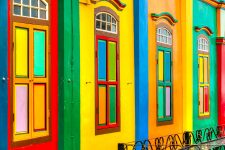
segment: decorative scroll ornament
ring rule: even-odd
[[[154,21],[159,21],[157,20],[163,19],[167,20],[170,24],[174,26],[176,22],[177,24],[178,20],[173,17],[170,13],[166,12],[163,12],[159,14],[153,13],[152,12],[151,16]]]
[[[195,31],[200,32],[201,30],[205,31],[210,37],[213,33],[212,30],[210,28],[206,26],[200,27],[196,26],[195,29]]]
[[[119,10],[123,10],[126,6],[127,5],[119,0],[90,0],[91,2],[95,4],[96,3],[102,1],[108,1],[109,2],[113,5]]]

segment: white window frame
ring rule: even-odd
[[[161,27],[157,28],[157,42],[160,43],[168,45],[172,45],[172,35],[170,31],[166,28],[164,27]]]
[[[101,12],[97,14],[96,13],[96,20],[95,18],[96,28],[95,26],[96,30],[110,33],[115,34],[117,34],[118,23],[116,19],[112,14],[105,12]],[[106,20],[102,20],[102,17],[100,19],[97,18],[99,15],[103,16],[101,15],[104,14],[106,15]],[[102,29],[102,23],[105,23],[106,24],[106,28],[104,29]],[[101,22],[100,23],[100,28],[97,28],[97,21]],[[107,30],[107,25],[110,25],[111,26],[111,30],[109,30],[111,31]],[[111,16],[111,18],[110,22],[107,21],[107,17],[110,16]],[[115,27],[115,31],[112,31],[112,26],[114,25]],[[113,18],[115,21],[115,23],[113,23]]]
[[[198,40],[198,50],[201,51],[205,52],[209,52],[209,43],[208,39],[207,39],[203,37],[199,37]]]

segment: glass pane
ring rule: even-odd
[[[30,16],[29,12],[29,8],[27,7],[23,7],[23,16]]]
[[[109,24],[107,24],[107,31],[111,31],[111,25]]]
[[[96,18],[100,20],[101,18],[101,14],[99,14],[99,16],[98,14]]]
[[[166,52],[165,55],[165,68],[164,66],[165,71],[164,76],[165,74],[165,80],[166,82],[170,82],[171,80],[171,53],[170,52]]]
[[[22,0],[14,0],[14,3],[19,3],[20,5],[21,1]]]
[[[28,77],[28,29],[22,28],[16,28],[15,39],[15,69],[16,77]]]
[[[17,15],[21,15],[21,6],[18,6],[14,5],[14,14]]]
[[[107,22],[109,22],[110,24],[111,20],[111,16],[107,14]]]
[[[28,110],[29,112],[28,105],[28,86],[26,85],[22,85],[23,84],[19,85],[15,85],[15,116],[16,128],[16,132],[17,134],[22,133],[28,133]]]
[[[206,57],[204,57],[204,82],[207,83],[208,83],[209,79],[208,81],[208,58]]]
[[[104,12],[102,15],[102,20],[105,21],[106,21],[106,14]]]
[[[204,99],[205,107],[204,111],[207,112],[209,112],[209,93],[208,95],[209,91],[208,87],[204,87]]]
[[[40,10],[40,18],[43,19],[47,19],[46,16],[46,11],[44,10]]]
[[[116,25],[114,24],[112,24],[112,32],[116,32]]]
[[[112,23],[116,24],[116,21],[113,17],[112,19]]]
[[[46,50],[45,39],[45,32],[43,31],[34,31],[34,75],[35,77],[42,76],[42,77],[45,76],[45,65],[46,67],[45,62],[46,64],[45,55]]]
[[[203,87],[200,87],[199,92],[199,112],[200,114],[204,113],[203,108],[203,97],[204,99],[203,93],[204,95]]]
[[[38,7],[38,0],[31,0],[31,5],[35,7]]]
[[[99,40],[98,43],[98,80],[101,80],[106,81],[106,41],[103,40]]]
[[[32,8],[31,11],[31,17],[39,18],[38,17],[38,9],[36,9]]]
[[[108,45],[108,62],[109,66],[108,67],[109,71],[108,69],[109,75],[109,80],[112,81],[116,81],[116,59],[117,61],[116,54],[116,43],[114,42],[109,42]]]
[[[164,118],[164,90],[162,86],[158,86],[158,118]]]
[[[46,130],[46,103],[47,105],[46,100],[46,89],[45,84],[34,84],[34,105],[33,103],[34,107],[34,131]]]
[[[203,57],[199,57],[199,82],[203,82]]]
[[[97,124],[102,125],[106,125],[107,121],[106,120],[106,116],[107,112],[106,114],[107,109],[106,94],[106,86],[104,85],[99,85],[99,123]]]
[[[160,51],[158,53],[159,57],[158,55],[158,80],[163,81],[164,79],[164,52]]]
[[[101,29],[101,22],[100,21],[96,21],[96,27],[97,29]]]
[[[105,30],[106,30],[106,22],[102,22],[102,29]]]
[[[23,3],[21,4],[28,5],[29,5],[29,0],[23,0]]]
[[[109,100],[110,106],[109,110],[110,114],[110,124],[115,124],[116,122],[116,98],[117,100],[116,93],[116,86],[109,86],[109,95],[110,93]]]
[[[46,9],[46,4],[41,0],[40,1],[40,8],[42,8]]]
[[[166,87],[166,116],[171,116],[171,92],[170,87]]]

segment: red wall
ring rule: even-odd
[[[217,54],[218,72],[218,125],[224,125],[225,123],[225,39],[221,38],[218,38],[217,41]]]
[[[51,10],[50,15],[51,16],[50,21],[51,21],[50,26],[51,24],[50,33],[51,39],[50,43],[51,51],[51,82],[51,94],[50,92],[51,98],[51,103],[52,113],[51,111],[52,117],[52,128],[52,137],[51,141],[45,143],[39,144],[28,145],[26,146],[14,148],[11,147],[11,141],[12,139],[10,137],[12,129],[10,129],[10,117],[8,117],[8,149],[13,150],[57,150],[58,148],[58,94],[57,96],[58,90],[58,0],[49,0],[51,1],[50,10]],[[10,0],[8,0],[8,14],[9,18],[8,25],[8,48],[9,46],[8,53],[8,64],[12,64],[11,63],[10,58],[11,43],[10,42],[10,32],[11,28],[10,21],[10,13],[11,15],[10,8]],[[9,90],[8,95],[9,99],[8,102],[8,116],[10,116],[10,98],[11,100],[10,94],[11,90],[10,81],[8,85]],[[8,69],[9,75],[8,73],[8,77],[10,77],[10,65],[9,65]]]

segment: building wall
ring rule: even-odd
[[[149,112],[149,138],[153,138],[161,136],[165,136],[170,134],[181,133],[183,129],[183,122],[182,118],[183,118],[182,83],[182,61],[181,34],[181,2],[178,0],[168,0],[161,2],[162,1],[149,0],[148,7],[149,25],[148,23],[149,29],[149,51],[148,49],[149,55]],[[166,125],[157,125],[157,99],[156,90],[157,86],[156,73],[156,56],[157,52],[156,47],[156,25],[161,21],[167,24],[170,24],[164,19],[157,21],[153,21],[151,17],[151,13],[155,13],[158,14],[163,12],[169,12],[172,16],[178,20],[178,23],[171,27],[173,31],[173,45],[172,49],[173,65],[172,64],[173,70],[172,80],[173,88],[173,94],[172,92],[173,98],[172,102],[173,104],[173,122]]]
[[[8,9],[7,4],[7,0],[1,0],[0,3],[0,34],[1,32],[0,41],[0,47],[1,51],[0,60],[0,92],[0,134],[0,149],[2,150],[6,150],[7,148],[7,142],[8,138],[7,133],[8,129],[7,125],[8,113],[7,115],[8,108],[7,110],[8,100],[8,94],[7,96],[8,89],[7,91],[8,85],[8,79],[7,81],[8,73],[8,63],[7,65],[8,57],[8,52],[7,54],[8,48],[8,43],[7,39],[8,37],[7,33],[8,29],[8,13],[7,15]],[[5,80],[3,79],[4,77],[5,79]]]
[[[224,37],[225,37],[225,10],[223,9],[221,9],[220,14],[221,22],[220,29],[221,27],[220,31],[221,35],[219,36]]]
[[[106,1],[100,1],[95,4],[89,3],[88,5],[80,2],[80,69],[80,86],[81,94],[80,98],[81,114],[81,150],[98,149],[98,150],[109,149],[117,149],[117,145],[119,142],[130,141],[135,141],[135,120],[134,79],[134,53],[133,22],[133,5],[132,1],[128,0],[122,0],[126,5],[123,11],[118,11],[112,4]],[[95,38],[94,33],[95,29],[94,24],[94,9],[100,6],[105,6],[110,8],[117,13],[120,19],[120,42],[119,40],[120,47],[119,51],[120,71],[120,110],[121,128],[119,132],[108,133],[108,134],[95,135]]]
[[[79,1],[77,0],[72,1],[64,0],[60,0],[59,3],[59,29],[58,27],[59,35],[59,81],[58,79],[59,85],[59,141],[58,145],[60,150],[80,150],[80,46],[79,48],[80,43],[79,38],[80,38],[79,29]]]
[[[193,129],[195,130],[203,128],[217,126],[217,94],[217,62],[216,39],[217,33],[216,12],[216,8],[203,2],[199,0],[194,0],[194,7],[193,14],[195,17],[193,18],[193,50],[193,102],[194,100],[193,107]],[[210,117],[202,119],[201,120],[198,116],[198,60],[197,39],[199,35],[199,34],[203,34],[209,37],[210,45],[209,55],[210,63],[210,72],[209,74],[210,78],[210,82],[209,86],[210,90]],[[196,32],[194,29],[196,26],[200,27],[205,26],[209,27],[213,32],[212,36],[208,36],[205,31],[201,30],[200,32]]]

